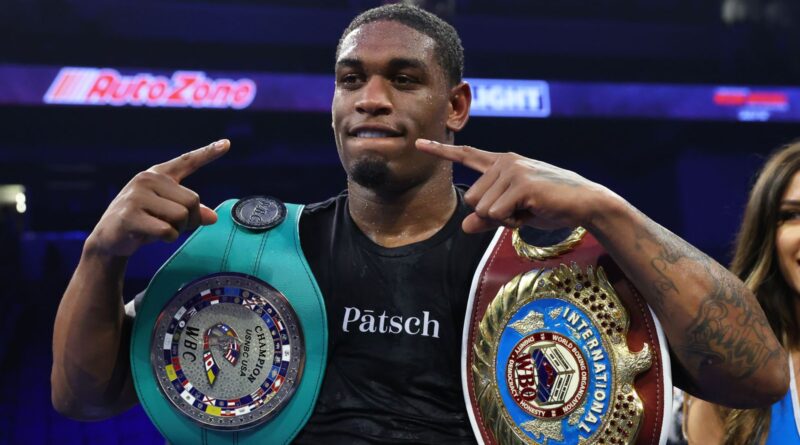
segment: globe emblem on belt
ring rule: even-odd
[[[304,341],[300,324],[291,304],[278,290],[256,277],[238,273],[220,273],[203,277],[186,285],[177,292],[162,310],[154,328],[151,346],[151,363],[161,392],[181,414],[207,428],[229,430],[250,428],[270,419],[287,405],[299,384],[305,359]]]
[[[240,341],[234,330],[224,323],[219,323],[208,329],[203,338],[203,358],[208,378],[209,383],[212,387],[220,370],[211,351],[212,346],[217,348],[223,356],[225,360],[235,367],[239,357],[240,345]]]

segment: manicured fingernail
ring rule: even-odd
[[[224,146],[225,140],[226,139],[222,139],[217,141],[212,144],[213,148],[218,149],[222,148]]]
[[[435,142],[427,139],[420,139],[418,140],[424,144],[432,144]]]

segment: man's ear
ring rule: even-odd
[[[471,102],[471,88],[467,82],[462,81],[461,83],[450,90],[449,105],[450,103],[447,124],[447,128],[455,133],[459,131],[467,124]]]

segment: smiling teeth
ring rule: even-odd
[[[379,131],[358,131],[356,135],[357,137],[362,138],[379,138],[388,137],[389,135],[388,133]]]

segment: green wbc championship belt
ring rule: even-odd
[[[256,196],[236,201],[226,201],[216,209],[219,219],[215,224],[198,228],[159,270],[151,281],[137,310],[131,345],[131,368],[139,400],[152,421],[171,444],[287,444],[296,436],[311,415],[324,374],[327,352],[327,328],[324,301],[300,247],[298,227],[302,206],[283,203],[271,197]]]

